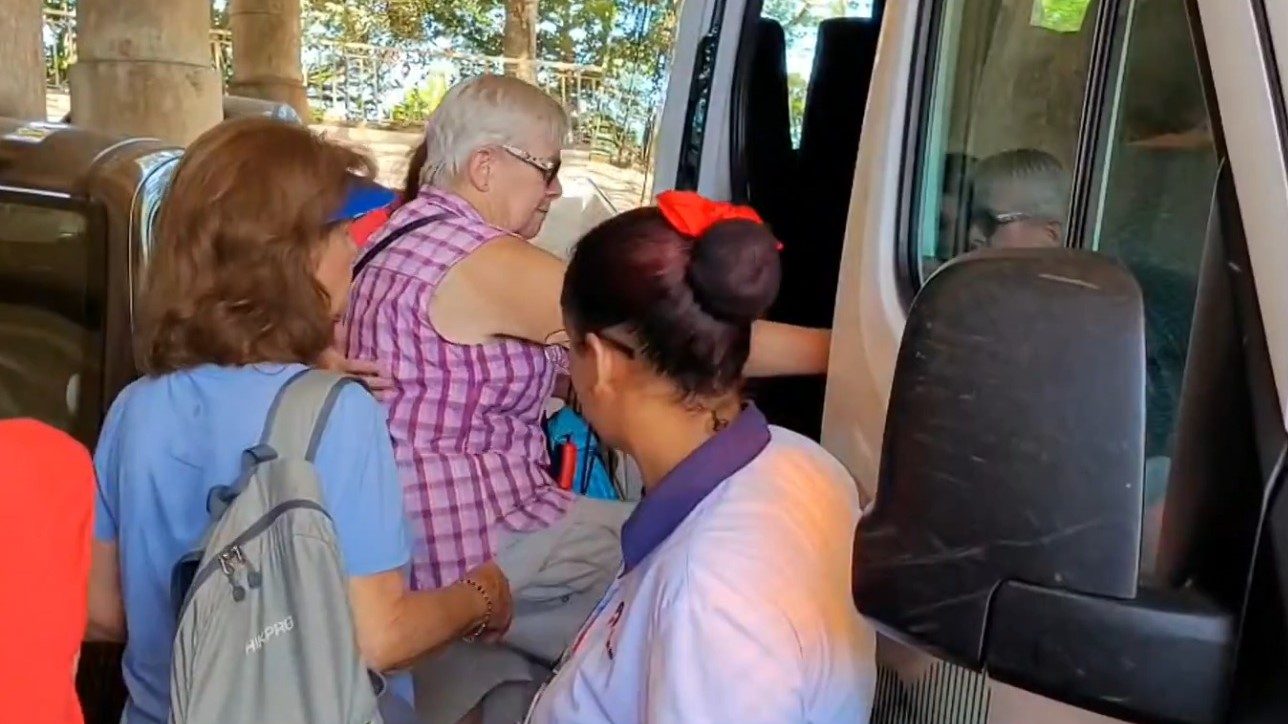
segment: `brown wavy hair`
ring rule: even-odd
[[[333,326],[329,297],[314,276],[318,256],[328,239],[331,215],[341,207],[354,174],[370,178],[374,169],[369,157],[323,139],[306,128],[266,118],[245,118],[222,123],[195,140],[180,162],[161,209],[155,236],[155,247],[141,301],[138,357],[143,373],[158,375],[209,363],[232,366],[268,362],[313,364],[331,343]]]

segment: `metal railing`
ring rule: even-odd
[[[420,124],[448,87],[460,79],[484,72],[514,72],[521,63],[528,63],[538,86],[561,102],[570,115],[574,143],[623,166],[642,164],[654,109],[627,85],[616,80],[624,69],[614,65],[615,73],[599,66],[465,54],[439,48],[429,43],[392,47],[342,42],[306,33],[303,42],[303,68],[307,93],[316,121],[402,125]],[[76,58],[75,10],[46,8],[44,29],[47,84],[52,88],[67,90],[67,71]],[[212,64],[227,84],[231,79],[233,47],[230,31],[212,28],[209,39]]]

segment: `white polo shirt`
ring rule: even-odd
[[[738,418],[689,457],[648,494],[623,528],[624,569],[570,648],[558,672],[534,702],[529,719],[533,724],[611,722],[616,723],[852,723],[868,721],[876,675],[874,633],[854,608],[850,586],[853,537],[860,513],[857,487],[843,467],[814,442],[792,432],[768,426],[761,412],[749,406]]]

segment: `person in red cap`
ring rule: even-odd
[[[5,501],[0,507],[0,643],[0,719],[27,724],[80,724],[83,720],[75,688],[75,670],[87,619],[87,593],[90,564],[90,542],[95,488],[93,468],[88,452],[67,434],[32,419],[0,420],[0,485]]]

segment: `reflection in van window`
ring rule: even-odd
[[[1071,189],[1070,176],[1058,160],[1048,153],[1033,149],[1017,149],[996,154],[977,164],[972,175],[969,226],[969,248],[1027,248],[1060,247],[1064,238],[1069,196]]]
[[[1063,241],[1067,199],[1087,81],[1094,22],[1069,22],[1081,11],[1093,18],[1099,1],[1035,5],[1034,0],[945,0],[929,92],[925,141],[920,153],[921,182],[915,235],[919,240],[922,278],[943,262],[980,245],[991,245],[999,232],[1002,240],[1038,241],[1041,230],[1058,232],[1057,244]],[[1012,199],[1007,207],[990,207],[998,198],[983,199],[978,206],[965,190],[976,165],[991,174],[991,183],[1018,189],[1024,178],[1039,185],[1027,198]]]
[[[141,225],[139,236],[138,249],[140,256],[140,264],[135,270],[135,284],[138,289],[154,245],[154,231],[163,198],[177,169],[181,153],[168,150],[155,153],[140,160],[139,164],[144,175],[144,180],[138,192],[138,213],[136,217]]]
[[[1089,246],[1121,259],[1137,278],[1143,294],[1146,318],[1146,533],[1142,560],[1152,563],[1152,533],[1156,532],[1174,443],[1176,418],[1196,296],[1197,278],[1219,163],[1208,120],[1197,57],[1190,37],[1184,0],[1138,0],[1125,4],[1118,24],[1127,37],[1116,39],[1118,47],[1127,47],[1117,84],[1105,96],[1121,100],[1104,108],[1104,134],[1093,174],[1098,194]]]
[[[81,378],[100,367],[101,303],[92,296],[101,286],[93,282],[88,224],[84,215],[77,211],[11,201],[0,201],[0,418],[30,417],[74,433],[79,408],[70,395],[82,388]]]
[[[1118,49],[1103,97],[1095,157],[1080,179],[1071,178],[1080,129],[1097,1],[1090,3],[1080,24],[1070,21],[1071,15],[1049,11],[1039,19],[1032,0],[951,0],[945,4],[926,103],[925,131],[919,154],[912,241],[917,251],[922,279],[951,257],[982,247],[1066,244],[1071,222],[1088,231],[1082,244],[1120,259],[1134,274],[1142,289],[1146,319],[1146,534],[1142,560],[1150,562],[1168,474],[1207,219],[1219,165],[1184,0],[1127,0],[1118,4],[1111,47]],[[1089,218],[1068,219],[1073,183],[1091,188]],[[1079,9],[1061,0],[1043,0],[1054,11]]]

